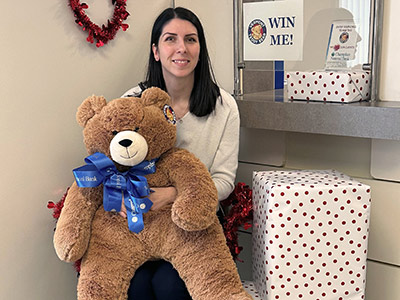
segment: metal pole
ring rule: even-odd
[[[243,0],[234,0],[233,10],[233,18],[234,38],[233,36],[234,44],[234,96],[239,96],[243,95],[242,81],[244,64],[243,59],[243,44],[242,40],[243,36],[242,34],[243,22]]]
[[[371,75],[371,101],[379,101],[379,85],[380,81],[379,78],[380,74],[381,58],[381,49],[383,30],[383,15],[384,9],[383,0],[375,0],[371,2],[371,15],[373,12],[372,33],[371,37],[372,49],[372,53],[371,60],[372,64]]]

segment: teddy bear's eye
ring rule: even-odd
[[[112,130],[112,133],[114,136],[118,134],[118,131],[114,130],[113,132]]]
[[[140,131],[139,130],[139,127],[137,127],[133,130],[136,132]]]

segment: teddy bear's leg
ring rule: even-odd
[[[219,223],[216,222],[206,230],[195,232],[187,232],[182,230],[180,234],[177,234],[178,240],[171,243],[176,245],[175,249],[171,249],[174,254],[171,258],[172,263],[179,273],[181,277],[185,282],[190,294],[194,300],[208,300],[212,299],[225,300],[252,300],[252,298],[244,289],[238,274],[237,269],[226,243],[222,228]]]
[[[92,234],[88,250],[82,261],[80,275],[78,283],[78,300],[126,300],[130,282],[137,268],[147,260],[144,247],[136,235],[130,233],[125,219],[118,215],[105,212],[103,209],[99,209],[92,226]]]

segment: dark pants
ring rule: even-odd
[[[178,273],[169,262],[162,260],[156,261],[149,261],[145,263],[140,267],[139,267],[131,281],[128,293],[128,300],[192,300],[186,288],[184,281],[180,278]]]

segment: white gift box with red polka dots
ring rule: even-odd
[[[370,85],[371,79],[370,72],[366,71],[324,71],[302,72],[287,72],[286,75],[287,83],[288,99],[295,100],[308,100],[347,103],[360,101],[370,99]]]
[[[315,300],[357,300],[365,298],[366,266],[371,195],[370,187],[334,170],[322,171],[262,171],[253,173],[253,230],[252,263],[254,284],[261,298],[269,300],[290,300],[294,299]]]
[[[253,282],[251,281],[242,281],[242,284],[244,288],[249,294],[251,297],[252,295],[253,300],[260,300],[262,299],[258,293],[255,287]]]

